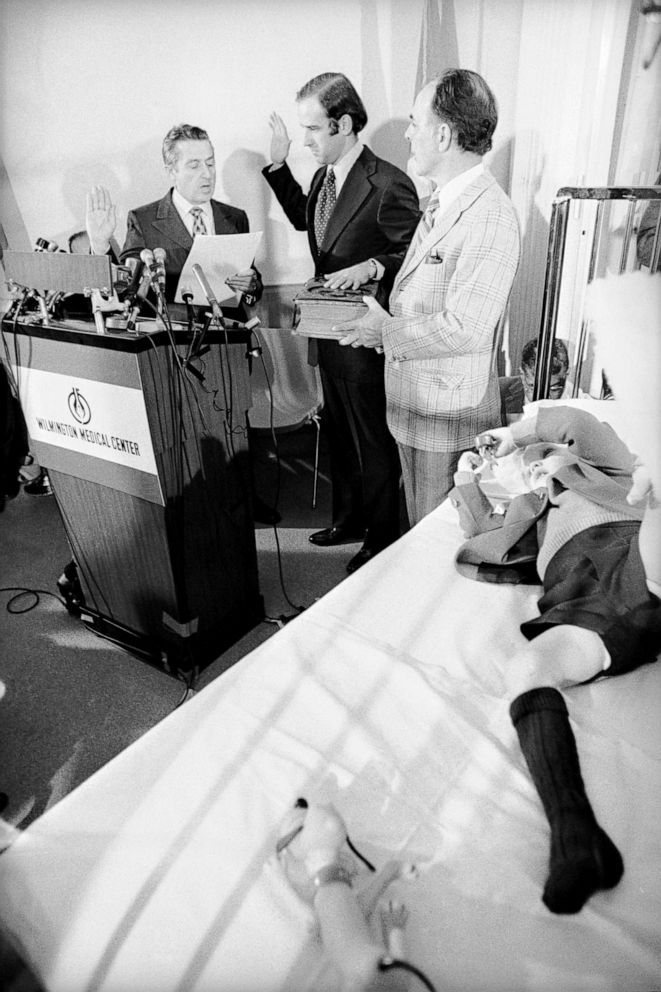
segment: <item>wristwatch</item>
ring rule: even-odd
[[[378,277],[378,268],[375,259],[371,258],[369,261],[370,270],[369,268],[369,279],[374,280]]]

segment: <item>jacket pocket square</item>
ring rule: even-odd
[[[424,263],[427,264],[442,264],[443,260],[442,256],[436,250],[432,249],[426,257],[425,256]]]

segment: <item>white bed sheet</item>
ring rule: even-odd
[[[479,584],[456,574],[452,559],[462,537],[448,503],[144,736],[36,822],[0,858],[0,921],[19,943],[28,962],[52,992],[290,992],[338,989],[337,976],[322,956],[309,912],[286,887],[273,857],[279,822],[298,796],[335,802],[356,845],[378,865],[395,856],[416,862],[421,873],[415,882],[397,882],[390,890],[410,908],[406,955],[442,989],[481,992],[650,992],[661,987],[661,832],[658,819],[661,794],[661,665],[567,692],[586,783],[598,817],[624,855],[626,870],[617,889],[594,896],[576,917],[553,916],[540,901],[548,854],[548,829],[510,724],[501,673],[521,637],[516,624],[535,612],[536,589]]]

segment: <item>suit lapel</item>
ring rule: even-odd
[[[191,249],[193,240],[172,201],[171,190],[158,204],[156,215],[153,226],[168,239],[187,251]],[[216,234],[231,233],[236,233],[236,227],[224,210],[222,205],[219,201],[211,200],[214,222]]]
[[[342,187],[341,191],[325,232],[322,248],[322,253],[328,252],[349,223],[369,194],[372,187],[368,177],[374,170],[374,164],[366,153],[365,148],[351,169]]]
[[[223,204],[218,201],[212,200],[211,202],[214,220],[214,225],[216,234],[231,234],[238,233],[235,224],[227,214],[224,209]]]
[[[189,251],[192,244],[192,239],[172,201],[172,190],[158,203],[156,217],[153,223],[154,228],[172,242]]]
[[[495,180],[487,173],[483,173],[470,183],[448,207],[427,234],[421,237],[415,234],[406,257],[397,276],[397,285],[419,265],[433,247],[443,239],[457,222],[463,213]]]

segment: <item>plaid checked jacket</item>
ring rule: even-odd
[[[388,427],[398,442],[428,451],[460,451],[473,446],[475,434],[500,424],[500,403],[495,356],[498,323],[504,311],[518,264],[520,249],[519,228],[513,205],[493,177],[487,171],[478,176],[439,217],[428,234],[421,224],[414,235],[390,295],[391,318],[386,321],[383,334]]]

